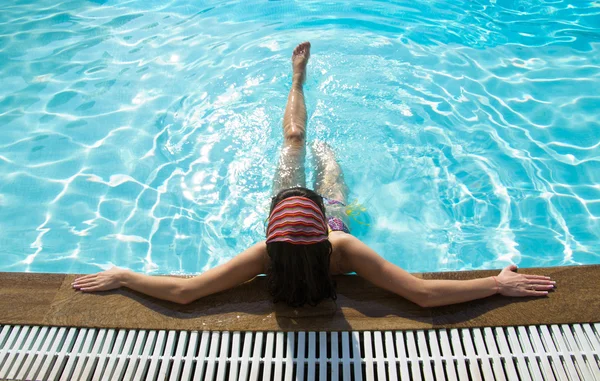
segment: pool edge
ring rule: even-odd
[[[294,309],[283,305],[271,303],[265,288],[264,277],[258,278],[225,292],[209,296],[188,305],[180,305],[162,301],[125,289],[93,294],[86,294],[73,290],[70,285],[76,274],[13,273],[0,273],[0,324],[66,326],[104,328],[197,330],[246,331],[303,331],[392,330],[549,324],[588,323],[600,321],[600,282],[594,281],[600,278],[600,265],[579,266],[519,269],[519,272],[530,274],[547,274],[557,281],[557,291],[544,298],[510,298],[497,296],[456,305],[425,309],[393,294],[378,288],[356,276],[337,276],[338,300],[322,302],[319,306]],[[497,270],[482,270],[416,274],[425,279],[469,279],[497,274]]]

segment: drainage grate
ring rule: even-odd
[[[463,329],[451,329],[381,332],[235,332],[127,330],[5,325],[0,327],[0,379],[19,380],[291,380],[511,380],[600,380],[600,323],[594,324],[553,325]]]

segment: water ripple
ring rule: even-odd
[[[600,72],[600,10],[597,1],[555,0],[424,1],[316,2],[210,1],[200,4],[171,0],[167,2],[150,1],[40,2],[18,1],[4,6],[0,18],[0,152],[0,271],[89,272],[114,264],[150,273],[197,273],[222,263],[262,237],[281,136],[281,120],[291,79],[289,54],[297,42],[308,39],[314,44],[306,87],[309,118],[308,138],[329,141],[338,155],[354,200],[366,206],[368,212],[352,222],[352,231],[384,256],[412,272],[500,267],[511,262],[525,267],[600,263],[600,171],[600,125],[598,121]],[[315,176],[308,165],[308,184]]]

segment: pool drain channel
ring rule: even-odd
[[[600,380],[600,323],[459,329],[440,329],[405,331],[323,332],[240,332],[98,329],[66,327],[3,325],[0,330],[0,380],[318,380],[544,380]]]

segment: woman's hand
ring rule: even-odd
[[[499,275],[495,278],[497,282],[498,292],[505,296],[515,296],[519,297],[524,296],[544,296],[548,294],[548,290],[554,289],[556,282],[550,280],[550,277],[544,276],[519,274],[513,271],[517,270],[517,265],[510,265],[503,269]]]
[[[78,278],[72,283],[72,287],[78,290],[88,292],[112,290],[121,287],[123,284],[123,278],[128,270],[123,269],[116,267],[112,267],[111,269],[95,274],[88,275]]]

